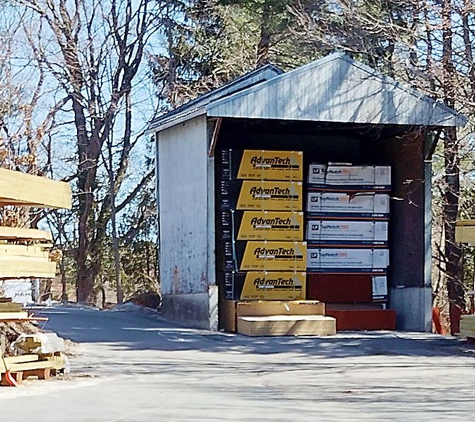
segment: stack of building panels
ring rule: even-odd
[[[50,259],[50,250],[52,246],[52,238],[51,233],[41,230],[25,228],[0,226],[0,280],[39,278],[53,278],[56,273],[56,263]],[[14,206],[44,208],[71,208],[71,192],[70,187],[67,183],[51,180],[46,178],[22,173],[5,169],[0,169],[0,206]]]
[[[33,277],[38,278],[49,278],[55,276],[56,267],[56,263],[49,260],[49,251],[52,245],[47,243],[41,243],[25,244],[27,243],[12,244],[9,240],[5,243],[0,243],[0,279]]]
[[[304,239],[303,190],[302,186],[303,174],[303,153],[298,151],[240,150],[225,150],[218,151],[218,208],[217,235],[218,279],[224,288],[225,300],[236,301],[288,301],[305,299],[306,290],[307,245]],[[282,318],[268,323],[251,320],[242,324],[252,327],[246,333],[254,332],[252,326],[256,324],[260,327],[273,327],[272,332],[282,332],[274,327],[282,322]],[[296,320],[285,324],[302,324]]]
[[[327,314],[337,317],[337,326],[338,330],[353,329],[395,329],[395,313],[385,309],[388,298],[387,271],[390,260],[388,244],[389,212],[389,192],[391,188],[391,170],[389,166],[354,166],[350,164],[333,164],[310,164],[307,182],[306,224],[305,235],[308,245],[307,272],[307,295],[309,299],[317,299],[327,303]],[[378,311],[370,313],[373,324],[367,324],[369,311]],[[346,307],[349,317],[345,313],[345,304],[352,305]]]
[[[305,298],[306,244],[303,240],[303,219],[302,205],[303,153],[296,151],[227,150],[220,151],[219,209],[218,218],[218,238],[221,244],[222,259],[226,296],[227,300],[289,300]]]

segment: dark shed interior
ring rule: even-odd
[[[342,162],[355,164],[378,165],[391,165],[393,188],[391,194],[391,217],[389,229],[390,266],[388,276],[389,299],[391,304],[391,290],[406,287],[422,288],[430,285],[430,279],[426,273],[427,247],[427,228],[430,234],[430,223],[427,219],[427,211],[430,215],[430,180],[426,181],[425,176],[427,168],[425,164],[426,150],[429,129],[406,126],[344,124],[320,122],[246,119],[238,119],[224,118],[222,122],[215,149],[245,149],[298,150],[304,152],[304,170],[311,163]]]

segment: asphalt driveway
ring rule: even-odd
[[[461,340],[428,334],[394,332],[340,333],[335,337],[319,338],[291,337],[257,338],[187,329],[168,323],[155,314],[127,307],[120,311],[102,311],[88,308],[59,306],[45,309],[42,313],[50,318],[45,328],[79,343],[77,356],[71,359],[71,374],[63,379],[28,382],[20,388],[0,388],[0,421],[70,422],[243,421],[366,421],[370,420],[411,421],[472,421],[475,413],[475,349]]]

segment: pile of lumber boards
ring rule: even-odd
[[[461,316],[460,325],[460,336],[475,340],[475,315],[463,315]]]
[[[52,245],[51,243],[35,242],[31,239],[12,241],[3,238],[0,232],[0,279],[23,278],[33,277],[38,278],[51,278],[55,276],[56,270],[56,263],[50,260],[49,255]],[[31,229],[32,235],[36,235],[38,230]]]
[[[43,208],[62,208],[71,209],[71,192],[69,184],[53,180],[43,177],[31,175],[2,168],[0,168],[0,206],[10,205]]]
[[[23,311],[23,308],[21,304],[12,302],[11,298],[0,298],[0,322],[5,321],[17,320],[22,319],[28,319],[28,312]]]
[[[17,385],[24,379],[31,377],[36,377],[39,379],[48,379],[52,376],[64,371],[67,365],[67,358],[63,352],[64,346],[63,340],[51,333],[50,334],[32,335],[24,335],[21,344],[21,350],[25,353],[15,356],[3,357],[0,361],[0,370],[1,378],[0,385],[5,386],[12,385],[11,376]],[[52,347],[47,338],[53,337],[53,344],[57,347]],[[45,340],[47,344],[42,344]],[[3,353],[0,349],[0,354]]]
[[[0,279],[31,278],[54,278],[56,271],[56,262],[49,258],[52,245],[52,234],[46,231],[33,229],[0,226]],[[12,206],[51,208],[71,208],[71,190],[69,184],[49,179],[0,168],[0,206],[14,205]]]

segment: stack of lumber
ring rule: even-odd
[[[335,334],[336,324],[334,318],[324,316],[324,305],[318,301],[306,301],[306,289],[307,245],[304,239],[303,189],[303,151],[248,150],[222,149],[217,156],[218,189],[217,196],[217,243],[216,252],[218,259],[217,283],[224,294],[219,305],[220,325],[227,330],[250,336],[284,336],[288,335],[323,336]]]
[[[42,342],[49,337],[34,335],[25,335],[21,345],[21,350],[27,353],[16,356],[6,357],[0,360],[0,371],[1,377],[0,386],[12,385],[7,380],[5,376],[8,369],[17,383],[21,383],[22,380],[31,377],[36,377],[39,379],[47,379],[64,370],[67,364],[67,359],[63,351],[62,340],[54,335],[59,342],[60,346],[52,347],[50,342],[45,346]],[[47,336],[51,337],[52,333]]]
[[[25,278],[54,278],[57,264],[49,258],[52,238],[51,233],[41,230],[12,227],[0,227],[0,279]],[[40,177],[0,168],[0,206],[11,205],[15,206],[57,208],[71,208],[71,192],[69,184]]]
[[[26,319],[29,317],[28,312],[23,311],[22,305],[18,303],[13,303],[11,298],[0,298],[0,322],[7,321]]]
[[[463,315],[461,316],[460,325],[460,335],[467,338],[471,339],[475,339],[475,315]]]
[[[0,242],[5,242],[0,244],[0,279],[23,278],[31,277],[40,278],[50,278],[55,276],[56,268],[56,263],[49,260],[49,254],[52,244],[39,242],[35,244],[33,238],[19,241],[12,241],[2,238],[0,232]],[[40,230],[32,230],[33,233]]]
[[[42,177],[27,174],[6,169],[0,168],[0,206],[10,205],[43,208],[71,208],[71,192],[69,184]]]

